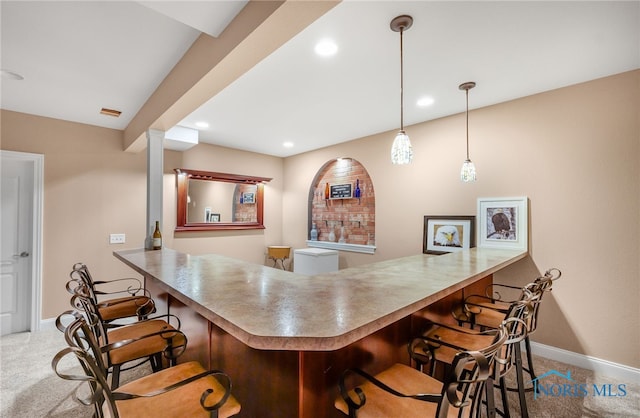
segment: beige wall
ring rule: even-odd
[[[523,284],[551,265],[561,268],[564,274],[545,302],[535,341],[639,368],[640,310],[637,298],[640,293],[640,151],[639,102],[640,70],[472,111],[470,118],[471,156],[478,168],[479,182],[464,185],[457,179],[464,154],[464,117],[460,114],[407,128],[414,146],[415,160],[411,166],[392,166],[388,158],[394,131],[283,159],[202,144],[186,153],[165,152],[164,211],[164,245],[191,253],[216,252],[262,264],[266,245],[305,246],[309,188],[318,169],[337,156],[354,157],[367,168],[376,189],[376,255],[340,252],[341,268],[418,253],[421,249],[423,215],[475,215],[477,197],[529,196],[530,202],[530,257],[501,273],[497,280]],[[145,237],[146,155],[122,153],[122,132],[3,111],[1,149],[45,154],[43,318],[51,318],[69,306],[64,287],[72,263],[83,260],[103,276],[114,277],[132,274],[110,254],[115,249],[140,247]],[[175,236],[175,187],[172,169],[179,167],[272,177],[265,189],[265,230],[186,234]],[[128,242],[123,246],[108,245],[108,233],[126,232]]]
[[[266,263],[266,247],[270,245],[282,245],[282,218],[283,168],[282,159],[264,155],[203,144],[184,152],[181,168],[212,171],[272,178],[264,187],[264,230],[198,232],[189,232],[177,233],[171,242],[166,243],[172,248],[193,254],[216,253],[261,264]],[[176,226],[175,189],[173,178],[168,188],[165,180],[164,202],[164,212],[165,226]]]
[[[126,154],[122,152],[122,132],[6,111],[2,111],[2,150],[9,150],[44,154],[44,195],[42,312],[44,318],[54,317],[64,310],[69,309],[69,297],[64,287],[73,263],[86,262],[95,273],[100,272],[100,277],[113,277],[130,275],[131,271],[126,268],[110,254],[114,246],[109,245],[108,237],[110,233],[126,233],[127,247],[143,244],[145,232],[146,180],[146,154]]]
[[[638,88],[640,84],[640,70],[472,111],[470,115],[470,153],[478,171],[478,182],[464,185],[459,179],[459,170],[465,155],[465,116],[461,114],[406,128],[414,148],[414,163],[408,166],[392,166],[389,154],[395,131],[377,135],[285,159],[284,232],[283,241],[296,247],[305,246],[308,191],[315,174],[328,160],[338,157],[353,157],[362,163],[371,176],[376,192],[376,255],[340,252],[340,267],[345,267],[419,253],[421,249],[423,215],[475,215],[477,197],[529,196],[530,202],[530,257],[499,275],[498,281],[524,284],[549,267],[555,266],[563,270],[563,276],[546,299],[541,314],[541,327],[532,338],[538,342],[640,368],[640,261],[640,141]]]
[[[104,279],[136,275],[112,255],[112,251],[143,247],[146,229],[146,152],[128,153],[122,151],[122,132],[118,131],[2,110],[1,115],[1,149],[44,154],[44,196],[42,312],[43,319],[52,318],[70,308],[69,297],[64,287],[73,263],[84,262],[89,266],[96,279]],[[200,145],[187,152],[165,151],[164,172],[163,238],[165,246],[192,253],[217,252],[255,263],[264,263],[266,246],[280,244],[282,231],[282,159],[207,145]],[[203,233],[173,235],[176,223],[175,180],[173,169],[181,167],[275,178],[265,188],[265,230]],[[110,245],[108,238],[110,233],[126,233],[126,243],[122,245]]]

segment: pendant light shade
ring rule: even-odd
[[[404,130],[400,130],[397,134],[394,140],[391,151],[391,159],[393,164],[408,164],[412,162],[413,152],[409,136],[405,132]]]
[[[461,180],[464,182],[469,182],[476,181],[476,171],[474,163],[470,160],[468,159],[463,162],[463,163],[461,171]]]
[[[467,82],[460,85],[459,88],[461,90],[465,90],[466,94],[466,158],[462,165],[460,177],[463,182],[471,182],[476,181],[476,171],[474,163],[470,160],[469,155],[469,111],[468,98],[469,90],[477,85],[475,82]]]
[[[412,162],[413,152],[409,136],[404,132],[403,117],[403,32],[412,26],[413,20],[411,16],[406,15],[402,15],[393,19],[390,24],[391,31],[400,32],[400,129],[394,140],[391,151],[391,160],[393,164],[408,164]]]

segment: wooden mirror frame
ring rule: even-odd
[[[263,210],[264,183],[271,181],[271,178],[258,177],[241,175],[176,168],[174,170],[176,174],[177,200],[177,220],[175,232],[196,231],[227,230],[264,229],[263,220]],[[187,209],[188,179],[215,181],[243,184],[253,184],[257,185],[256,202],[257,218],[256,222],[241,222],[191,223],[187,223]]]

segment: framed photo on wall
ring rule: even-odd
[[[478,233],[478,247],[504,248],[526,250],[528,249],[528,197],[511,197],[509,198],[478,198],[477,205],[479,226]]]
[[[242,203],[247,204],[254,204],[255,202],[255,193],[251,192],[246,192],[242,193]]]
[[[423,253],[428,254],[442,254],[459,251],[470,248],[475,247],[475,216],[424,216]]]

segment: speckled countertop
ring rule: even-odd
[[[277,350],[328,351],[344,347],[456,291],[525,257],[526,251],[474,248],[469,250],[438,256],[417,255],[374,263],[313,276],[302,275],[214,254],[196,256],[165,249],[157,251],[129,250],[114,252],[116,257],[144,276],[156,279],[158,284],[176,298],[247,345],[256,349]]]

